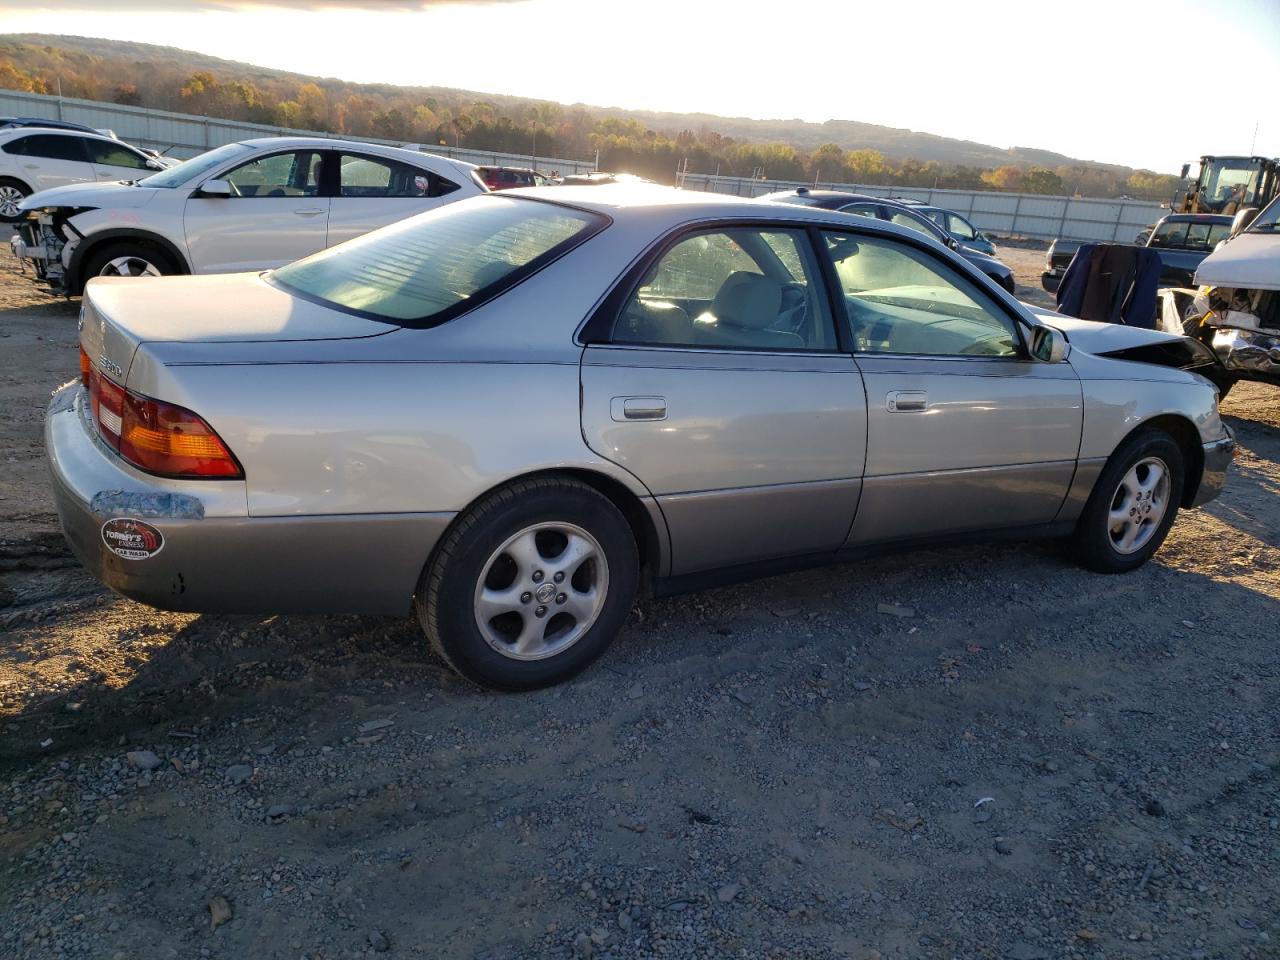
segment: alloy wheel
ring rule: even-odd
[[[1113,496],[1108,516],[1108,528],[1112,547],[1121,554],[1132,554],[1143,548],[1157,532],[1168,509],[1171,485],[1169,468],[1163,460],[1157,457],[1147,457],[1134,464],[1121,480]]]
[[[135,256],[121,256],[112,259],[105,264],[99,272],[99,276],[144,276],[157,277],[162,275],[158,268],[151,262],[143,258]]]
[[[16,187],[9,185],[2,185],[0,189],[0,217],[14,219],[18,217],[20,205],[25,197],[24,193]]]
[[[476,623],[490,647],[504,656],[518,660],[540,660],[560,654],[584,637],[599,616],[608,592],[609,574],[605,552],[593,535],[572,523],[544,522],[528,526],[506,540],[490,557],[484,566],[473,597]]]

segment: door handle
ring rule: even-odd
[[[310,217],[324,213],[323,208],[307,208],[305,209],[299,209],[294,211],[295,215]]]
[[[660,421],[666,419],[666,399],[661,397],[614,397],[611,401],[611,418],[616,422],[637,421]]]
[[[890,391],[886,397],[886,409],[890,412],[921,412],[926,410],[928,403],[926,391]]]

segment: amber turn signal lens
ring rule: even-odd
[[[182,407],[143,396],[120,386],[91,367],[86,374],[89,384],[91,410],[101,438],[128,462],[149,473],[176,478],[240,479],[244,475],[238,462],[214,430],[198,415]]]

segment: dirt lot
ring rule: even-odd
[[[1262,958],[1280,956],[1280,391],[1242,385],[1223,407],[1243,447],[1224,497],[1182,516],[1157,560],[1131,576],[1105,578],[1074,569],[1053,544],[998,545],[904,555],[643,605],[606,659],[573,684],[528,696],[489,695],[453,679],[425,650],[410,620],[345,617],[220,617],[164,614],[112,596],[85,577],[60,543],[42,459],[41,420],[50,389],[75,375],[76,305],[48,300],[16,276],[6,254],[0,261],[0,730],[0,957],[135,958],[537,957],[1094,958]],[[1026,292],[1037,289],[1042,250],[1003,249]]]

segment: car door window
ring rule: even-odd
[[[701,232],[684,238],[666,251],[648,271],[622,313],[614,332],[614,342],[691,347],[796,351],[834,350],[837,341],[811,248],[802,230],[736,228]]]
[[[1184,221],[1164,222],[1158,227],[1153,236],[1149,239],[1148,246],[1152,247],[1179,248],[1186,246],[1186,236],[1189,224]]]
[[[149,169],[147,158],[123,145],[94,140],[87,140],[91,162],[104,165],[136,169]]]
[[[233,197],[274,198],[302,198],[319,196],[321,153],[317,151],[299,151],[273,155],[253,160],[237,168],[221,177],[231,185]]]
[[[972,240],[976,239],[975,231],[967,221],[955,214],[947,213],[948,230],[952,235],[961,240]]]
[[[915,215],[899,210],[889,210],[888,220],[892,223],[909,228],[917,232],[936,240],[937,236],[930,228]]]
[[[929,356],[973,356],[1015,358],[1021,356],[1020,341],[1014,321],[973,283],[927,253],[890,240],[829,232],[824,234],[824,248],[831,261],[843,293],[855,351],[860,353]]]
[[[1190,249],[1207,250],[1210,246],[1210,237],[1211,223],[1194,222],[1189,224],[1185,241],[1185,246]]]
[[[11,144],[8,152],[19,153],[30,157],[77,162],[88,162],[84,138],[51,134],[42,134],[25,137]]]
[[[426,198],[437,197],[459,189],[459,185],[435,174],[397,161],[363,155],[340,154],[339,190],[342,197],[381,198]]]
[[[839,208],[839,212],[874,218],[878,217],[877,209],[876,205],[865,203],[852,203]]]

